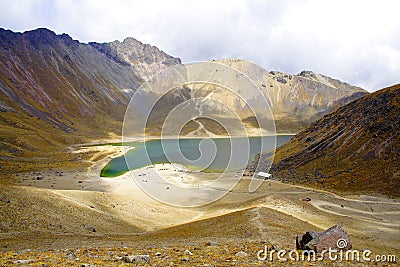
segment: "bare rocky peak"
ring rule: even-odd
[[[277,71],[268,71],[249,61],[237,59],[212,60],[215,65],[216,71],[199,73],[202,80],[220,82],[224,87],[215,86],[208,83],[198,83],[194,86],[187,86],[185,90],[180,90],[172,94],[166,95],[162,103],[163,109],[159,108],[161,112],[157,118],[165,118],[175,106],[187,100],[200,97],[206,97],[207,101],[199,102],[197,108],[203,114],[207,113],[220,114],[230,118],[227,111],[221,108],[218,104],[222,103],[237,115],[251,127],[259,127],[255,124],[247,123],[253,119],[254,115],[247,107],[247,103],[252,103],[252,109],[258,111],[264,110],[266,102],[258,99],[254,85],[258,87],[268,101],[275,123],[277,133],[292,133],[297,132],[324,115],[368,93],[364,90],[330,78],[326,76],[309,72],[295,75]],[[229,75],[230,71],[225,71],[227,67],[238,71],[236,77],[243,75],[249,77],[253,83],[244,83],[239,79],[235,79]],[[187,71],[191,73],[191,77],[195,77],[197,68],[187,65]],[[163,125],[162,121],[156,120],[152,125]],[[157,88],[162,91],[151,91],[163,95],[162,88]],[[240,98],[233,92],[240,92]],[[231,88],[226,91],[222,88]],[[146,98],[153,96],[149,94]]]
[[[132,37],[128,37],[122,42],[117,40],[109,43],[88,43],[99,52],[104,54],[109,58],[118,63],[130,67],[139,77],[140,75],[143,81],[149,80],[156,74],[173,65],[181,64],[181,60],[178,58],[172,57],[156,47],[148,44],[144,44]]]
[[[343,82],[337,79],[334,79],[330,77],[310,71],[302,70],[299,74],[295,75],[299,78],[304,78],[313,81],[321,83],[333,88],[335,88],[346,91],[352,91],[365,92],[365,90],[359,87],[351,85],[345,82]]]
[[[366,90],[332,78],[310,71],[303,71],[296,75],[291,74],[278,71],[268,71],[249,61],[236,59],[226,59],[213,61],[234,68],[241,72],[252,80],[268,98],[271,104],[271,108],[275,118],[278,132],[296,132],[308,124],[319,118],[324,114],[328,113],[368,93]]]
[[[267,80],[272,80],[284,85],[289,83],[290,85],[293,80],[293,75],[290,74],[277,71],[269,71],[267,75],[266,74]]]
[[[230,66],[242,72],[261,86],[266,88],[268,83],[269,87],[279,86],[291,87],[300,81],[309,85],[317,83],[324,87],[326,87],[354,93],[357,92],[361,92],[366,93],[366,91],[360,87],[354,86],[336,79],[334,79],[324,75],[305,70],[295,75],[275,70],[268,71],[247,60],[237,59],[224,59],[220,60],[212,60],[214,62]]]
[[[126,64],[132,66],[136,66],[140,64],[149,64],[160,63],[166,66],[181,64],[181,59],[172,57],[156,47],[148,44],[144,44],[132,37],[128,37],[122,42],[117,40],[109,43],[88,43],[99,51],[105,54],[109,57],[121,63]]]

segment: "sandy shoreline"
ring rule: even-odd
[[[73,153],[91,153],[90,167],[86,169],[69,171],[57,170],[21,174],[17,185],[26,190],[39,191],[64,200],[73,201],[74,205],[88,207],[101,205],[108,208],[102,211],[105,215],[110,214],[114,219],[128,222],[146,232],[196,221],[251,208],[268,208],[291,216],[295,219],[309,223],[320,229],[325,229],[337,223],[342,223],[351,235],[357,237],[356,244],[365,246],[374,238],[373,247],[379,247],[383,246],[395,248],[398,244],[400,228],[400,200],[382,197],[366,196],[360,195],[344,197],[330,192],[285,184],[275,181],[264,181],[261,187],[254,193],[248,193],[250,179],[243,177],[237,185],[223,198],[208,205],[195,208],[181,208],[161,203],[141,190],[133,177],[146,184],[150,181],[157,178],[156,174],[165,177],[165,181],[160,183],[157,179],[160,192],[172,195],[171,184],[184,187],[208,186],[219,174],[184,171],[181,166],[170,164],[158,164],[153,167],[146,167],[131,171],[115,178],[108,178],[100,177],[100,171],[111,159],[122,155],[132,148],[102,144],[98,146],[92,145],[76,149]],[[216,191],[228,181],[223,179],[220,183],[209,188]],[[309,197],[313,200],[307,204],[300,200],[304,197]],[[102,224],[100,215],[98,223],[96,217],[92,218],[94,224]],[[181,195],[180,198],[201,197],[197,196]]]

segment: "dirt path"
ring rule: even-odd
[[[395,227],[400,229],[400,202],[393,200],[386,199],[372,200],[364,200],[353,198],[343,197],[333,193],[321,190],[317,190],[301,186],[285,184],[278,182],[273,183],[278,185],[276,189],[269,190],[267,194],[271,195],[280,196],[287,199],[286,203],[284,202],[266,205],[268,207],[296,217],[304,220],[305,215],[310,207],[314,208],[318,211],[337,216],[361,220],[367,223],[379,226]],[[302,202],[300,198],[311,197],[311,202]],[[311,216],[306,219],[310,222]],[[299,212],[300,205],[302,210]],[[290,188],[294,190],[286,190]]]

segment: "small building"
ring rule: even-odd
[[[260,172],[257,173],[257,176],[260,177],[261,177],[265,180],[270,179],[272,175],[272,174],[260,171]]]

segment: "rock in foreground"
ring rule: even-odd
[[[322,232],[307,232],[303,235],[301,234],[297,235],[296,242],[296,248],[303,250],[313,250],[318,253],[320,253],[324,250],[329,250],[329,248],[334,249],[344,250],[348,250],[352,248],[352,244],[349,237],[342,225],[338,224]]]

